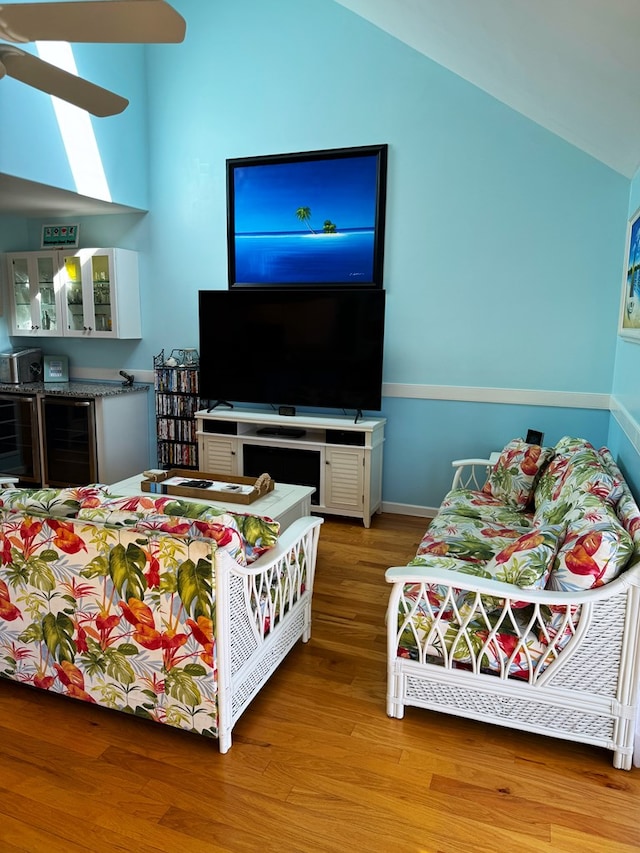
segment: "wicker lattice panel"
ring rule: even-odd
[[[246,706],[260,689],[294,644],[302,635],[304,629],[305,619],[304,609],[300,608],[298,613],[292,616],[291,620],[286,622],[279,630],[278,635],[251,669],[244,681],[234,686],[232,703],[234,720],[238,718]]]
[[[588,632],[581,642],[579,647],[564,667],[551,677],[547,683],[550,686],[615,697],[617,692],[627,599],[627,592],[595,603],[590,627]]]
[[[242,577],[232,575],[230,579],[231,645],[231,664],[232,674],[235,674],[257,649],[258,643],[254,627],[247,610],[247,600],[245,592],[245,581]]]
[[[492,722],[491,717],[498,718],[513,726],[534,731],[548,730],[549,734],[563,733],[604,743],[612,740],[614,723],[613,719],[607,716],[582,712],[556,704],[549,704],[532,700],[509,697],[485,691],[443,684],[430,680],[406,676],[406,700],[408,704],[415,704],[435,710],[450,712]]]

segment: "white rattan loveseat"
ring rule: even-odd
[[[388,569],[385,577],[393,584],[388,607],[388,715],[401,719],[405,706],[415,706],[612,749],[615,768],[631,769],[640,675],[640,511],[607,448],[596,451],[585,441],[565,438],[552,449],[529,451],[519,441],[511,442],[512,459],[504,452],[493,470],[486,459],[457,461],[454,482],[410,565]],[[527,451],[537,457],[527,466],[531,494],[517,486],[522,458]],[[505,500],[511,489],[520,501]]]
[[[233,725],[298,640],[310,638],[312,594],[321,518],[299,518],[281,533],[278,523],[250,514],[225,512],[209,505],[166,497],[109,495],[107,488],[98,485],[79,488],[30,490],[8,489],[0,493],[0,677],[218,739],[220,752],[229,750]]]

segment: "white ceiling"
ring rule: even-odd
[[[640,164],[640,0],[336,0],[343,5],[627,177],[632,177]]]

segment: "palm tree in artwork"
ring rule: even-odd
[[[309,223],[311,216],[311,211],[310,207],[299,207],[296,211],[296,217],[302,222],[306,224],[311,233],[315,234],[315,231],[311,227]]]

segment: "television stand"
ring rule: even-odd
[[[380,511],[382,503],[382,464],[385,418],[361,418],[356,425],[350,416],[295,415],[295,428],[289,416],[268,411],[235,410],[199,411],[195,414],[200,466],[202,470],[231,475],[251,476],[254,469],[260,474],[267,471],[276,482],[312,486],[315,491],[311,501],[313,511],[361,519],[366,527],[370,526],[372,514]]]
[[[294,438],[300,438],[306,435],[306,431],[307,430],[295,427],[275,426],[266,426],[256,430],[256,434],[262,436],[276,436]]]

